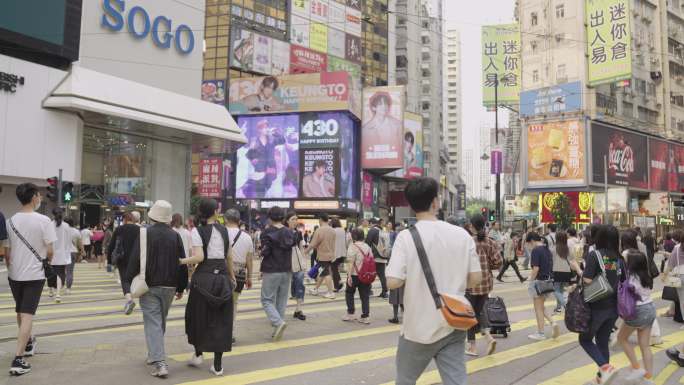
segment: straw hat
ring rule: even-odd
[[[170,223],[172,219],[172,205],[167,201],[163,200],[159,200],[154,203],[148,214],[149,218],[157,222],[164,223]]]

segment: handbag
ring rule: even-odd
[[[118,265],[119,262],[123,260],[124,256],[124,249],[122,239],[120,233],[116,238],[115,242],[115,246],[112,252],[111,257],[111,264],[114,265]]]
[[[316,263],[307,273],[307,274],[311,279],[315,279],[318,277],[319,273],[320,264],[318,263]]]
[[[469,301],[464,297],[459,298],[449,295],[438,293],[434,277],[427,257],[426,252],[417,229],[414,225],[410,229],[427,284],[436,306],[441,312],[446,322],[453,328],[457,330],[466,331],[478,324],[477,318],[473,308]]]
[[[39,261],[42,265],[42,266],[46,280],[50,281],[56,278],[56,274],[53,268],[50,264],[47,258],[41,258],[39,254],[23,236],[18,231],[14,225],[11,217],[8,222],[12,230],[15,234],[29,250]]]
[[[676,266],[671,273],[667,275],[665,283],[665,287],[681,288],[682,286],[680,275],[681,274],[679,257],[680,251],[681,246],[678,246],[676,254],[677,262]]]
[[[238,264],[234,262],[233,264],[236,283],[238,286],[243,285],[246,283],[247,276],[246,265],[242,264]],[[242,234],[242,230],[238,230],[238,232],[230,245],[232,249]]]
[[[586,285],[584,289],[584,300],[589,303],[593,303],[611,296],[614,294],[614,290],[607,278],[602,256],[598,250],[594,250],[598,262],[601,269],[601,273],[594,277],[589,285]]]
[[[568,330],[577,333],[587,333],[590,331],[591,319],[591,310],[587,302],[584,301],[583,293],[584,287],[582,283],[580,283],[569,293],[565,311],[564,321]]]
[[[145,277],[146,271],[147,247],[147,236],[145,228],[140,228],[140,271],[138,275],[134,277],[131,283],[130,291],[132,298],[139,298],[150,290],[146,282]]]
[[[661,298],[664,300],[676,302],[679,301],[679,298],[677,289],[673,287],[669,286],[665,286],[664,288],[663,286],[662,294]]]
[[[637,293],[634,285],[629,282],[629,271],[626,269],[625,280],[618,283],[618,314],[622,319],[627,321],[635,319],[637,315],[637,301],[641,299]]]
[[[534,288],[538,296],[553,292],[555,290],[554,285],[554,281],[553,279],[550,279],[546,280],[535,280],[534,283]]]

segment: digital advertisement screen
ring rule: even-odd
[[[338,178],[337,165],[339,161],[337,149],[329,148],[325,149],[303,149],[301,152],[302,176],[302,197],[307,198],[333,198],[337,196],[336,191],[336,182]]]
[[[607,157],[608,175],[608,184],[647,189],[649,184],[647,151],[643,150],[647,148],[647,137],[616,129],[604,124],[592,122],[592,148],[593,178],[594,182],[604,182],[604,157]]]

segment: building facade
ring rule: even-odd
[[[461,59],[460,36],[459,31],[454,28],[447,28],[445,37],[443,41],[444,47],[442,52],[446,52],[446,57],[443,61],[444,68],[443,73],[444,77],[443,86],[445,96],[443,116],[444,137],[448,147],[449,159],[449,169],[453,171],[460,176],[462,168],[462,153],[461,149],[462,139],[462,128],[461,69]]]

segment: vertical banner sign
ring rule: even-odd
[[[498,104],[515,104],[519,103],[521,69],[519,24],[506,24],[504,25],[482,26],[482,65],[483,105],[492,107],[495,103],[495,90],[498,81]]]
[[[497,148],[492,150],[490,160],[491,158],[491,165],[490,163],[491,173],[493,175],[497,175],[502,173],[503,163],[503,153],[500,148]]]
[[[204,159],[200,160],[199,185],[199,195],[203,197],[214,198],[220,198],[221,188],[222,162],[221,158],[211,158],[209,159]]]
[[[629,0],[586,0],[586,15],[585,24],[587,29],[588,85],[593,86],[632,78],[631,49],[631,37]]]
[[[456,205],[456,209],[457,211],[466,210],[467,203],[466,198],[466,185],[464,184],[458,184],[460,185],[456,185],[457,195]]]

